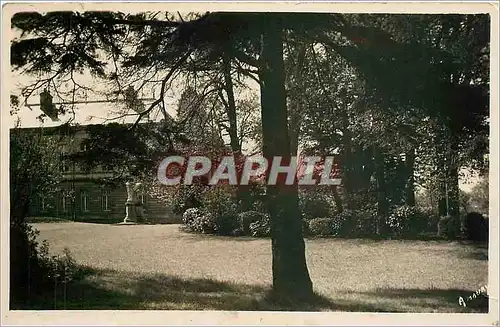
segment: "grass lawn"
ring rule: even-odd
[[[189,234],[179,231],[179,225],[146,225],[124,226],[68,222],[63,224],[43,223],[34,224],[40,231],[40,239],[48,239],[52,253],[59,253],[67,246],[78,263],[88,267],[85,278],[68,288],[64,296],[63,292],[47,294],[41,307],[64,309],[154,309],[231,310],[315,310],[402,312],[487,312],[487,299],[482,297],[469,301],[466,308],[459,306],[458,296],[466,297],[487,283],[488,270],[487,249],[455,242],[437,241],[422,241],[319,239],[306,240],[307,262],[317,297],[307,304],[293,304],[269,298],[268,291],[272,281],[271,266],[271,245],[269,239],[239,238]]]

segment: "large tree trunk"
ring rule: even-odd
[[[444,177],[440,177],[438,183],[438,215],[439,217],[443,217],[448,215],[448,204],[447,189],[447,185],[446,180]]]
[[[296,185],[284,185],[285,179],[279,178],[277,185],[268,185],[266,197],[269,213],[271,218],[273,289],[277,294],[296,299],[310,296],[312,292],[312,285],[306,263],[305,254],[305,244],[303,239],[301,221],[298,204],[298,194]],[[273,156],[283,156],[282,164],[290,163],[290,141],[288,133],[286,98],[284,84],[283,35],[281,23],[273,17],[269,17],[267,28],[263,35],[262,42],[261,65],[259,73],[261,85],[261,101],[263,136],[263,154],[271,164]]]
[[[406,204],[410,206],[415,206],[415,180],[414,173],[415,157],[415,153],[414,149],[410,149],[412,150],[407,151],[405,155],[406,159],[407,181],[406,184]]]

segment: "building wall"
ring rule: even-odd
[[[32,204],[30,211],[30,216],[46,216],[62,218],[79,221],[96,222],[115,222],[124,221],[127,195],[125,186],[116,188],[103,187],[100,183],[92,181],[65,181],[61,186],[61,191],[50,197],[37,199]],[[137,196],[143,201],[144,207],[146,211],[146,220],[155,223],[181,223],[181,217],[172,213],[168,207],[146,194]],[[74,188],[73,196],[63,194],[67,194]]]
[[[57,217],[79,221],[96,222],[115,222],[124,221],[127,195],[125,185],[117,187],[103,186],[102,179],[113,175],[99,167],[90,172],[84,172],[76,165],[70,162],[64,162],[61,167],[64,179],[59,188],[62,189],[51,196],[41,197],[32,201],[30,208],[30,216],[37,216]],[[145,194],[138,198],[143,199],[146,212],[146,220],[155,223],[181,223],[181,217],[172,213],[166,205]],[[76,151],[81,151],[81,141],[87,136],[84,128],[71,136],[65,136],[61,149],[61,157]]]

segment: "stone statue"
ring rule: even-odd
[[[138,222],[144,222],[145,217],[144,208],[143,204],[140,198],[136,198],[138,199],[135,201],[136,208],[135,206],[136,214]],[[134,189],[134,195],[136,192],[140,192],[142,187],[142,183],[136,183]]]
[[[133,184],[127,181],[126,186],[127,193],[126,208],[126,215],[124,219],[123,224],[127,224],[140,223],[144,222],[145,218],[145,213],[143,205],[141,199],[137,197],[137,193],[141,191],[142,183],[137,183]]]
[[[126,182],[127,196],[127,202],[129,201],[133,202],[136,201],[135,190],[135,189],[136,188],[132,187],[132,183],[128,182]]]
[[[135,191],[130,182],[125,183],[127,191],[126,211],[126,215],[123,222],[126,223],[134,223],[136,219],[136,212],[135,208],[136,206],[136,202]]]

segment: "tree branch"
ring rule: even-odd
[[[119,19],[103,19],[103,23],[104,22],[112,24],[124,25],[143,26],[148,26],[171,27],[178,27],[186,23],[184,22],[165,21],[155,20],[141,20]]]
[[[177,63],[174,65],[166,76],[162,81],[160,94],[159,98],[152,103],[149,107],[149,108],[140,113],[139,114],[138,118],[135,122],[130,128],[131,129],[135,128],[142,118],[154,109],[158,104],[162,103],[165,93],[165,91],[167,83],[172,76],[189,57],[192,51],[188,51],[184,56],[179,59]]]
[[[259,69],[261,68],[261,64],[259,60],[241,51],[237,50],[233,48],[231,52],[232,52],[232,54],[236,59],[249,65]]]

